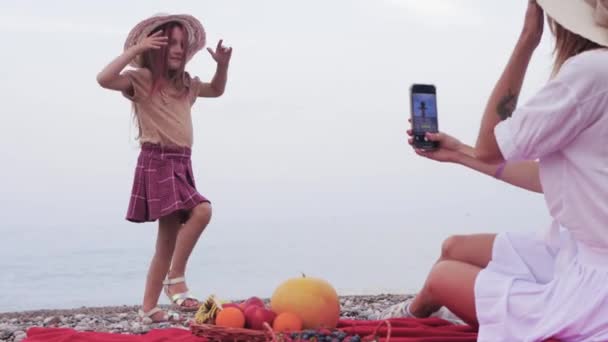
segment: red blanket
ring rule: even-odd
[[[129,335],[91,332],[78,332],[72,329],[32,327],[27,332],[27,338],[23,341],[30,342],[102,342],[162,342],[166,341],[187,342],[203,342],[207,339],[193,336],[189,330],[177,329],[155,329],[144,335]],[[457,326],[436,318],[429,318],[425,319],[390,319],[390,342],[475,342],[477,334],[475,330],[468,326]],[[387,325],[377,321],[341,320],[338,327],[349,334],[357,334],[362,337],[375,335],[381,337],[384,342],[389,329]]]
[[[171,328],[165,329],[155,329],[144,335],[130,335],[92,332],[79,332],[72,329],[56,328],[44,328],[34,327],[27,330],[27,338],[22,341],[37,342],[41,341],[50,342],[144,342],[163,342],[167,341],[186,342],[205,342],[206,339],[194,336],[189,330]]]
[[[454,325],[446,321],[436,318],[415,319],[403,318],[401,319],[389,319],[390,326],[383,321],[340,320],[338,328],[349,334],[356,334],[362,337],[367,336],[374,336],[386,338],[390,330],[390,342],[475,342],[477,335],[476,330],[469,326],[461,325]]]

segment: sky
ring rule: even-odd
[[[220,39],[234,48],[225,95],[214,99],[199,99],[193,107],[194,141],[192,162],[199,190],[213,202],[214,214],[208,239],[250,239],[269,243],[278,238],[266,226],[292,236],[306,235],[311,227],[353,245],[396,243],[409,251],[412,236],[432,236],[434,246],[450,234],[462,233],[539,230],[549,223],[542,196],[517,189],[457,165],[440,164],[415,155],[407,143],[410,84],[427,83],[436,85],[439,129],[471,144],[475,141],[484,106],[509,57],[522,26],[527,0],[512,1],[484,0],[322,0],[298,1],[270,0],[175,1],[145,0],[129,1],[3,0],[0,4],[0,31],[4,38],[0,61],[0,92],[3,105],[0,116],[0,189],[0,233],[12,238],[0,240],[0,249],[23,253],[29,249],[61,248],[71,243],[107,244],[125,234],[135,241],[154,224],[139,228],[124,220],[138,151],[130,104],[121,94],[100,88],[95,77],[104,66],[121,53],[128,31],[140,20],[157,13],[190,13],[202,21],[211,47]],[[548,30],[531,63],[519,101],[525,101],[549,78],[552,43]],[[204,79],[212,79],[215,65],[204,49],[187,66],[187,71]],[[103,231],[100,240],[88,239],[86,231]],[[145,244],[155,235],[148,233]]]

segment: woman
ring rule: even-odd
[[[544,194],[553,222],[545,234],[524,234],[502,233],[450,237],[443,244],[441,256],[432,269],[420,293],[412,299],[390,308],[383,317],[405,316],[424,317],[435,315],[444,306],[468,323],[479,327],[479,341],[540,341],[552,337],[564,341],[608,341],[608,78],[608,0],[539,0],[529,2],[522,32],[510,59],[490,98],[482,120],[476,146],[468,146],[445,134],[429,134],[428,138],[440,143],[440,149],[434,152],[415,151],[420,155],[434,160],[461,164],[519,187]],[[542,36],[545,11],[555,40],[554,76],[529,102],[520,107],[515,106],[529,61]]]

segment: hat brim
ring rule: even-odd
[[[184,27],[188,34],[188,53],[185,60],[188,61],[198,52],[203,49],[206,43],[206,34],[204,28],[198,19],[190,15],[184,14],[177,14],[175,15],[156,15],[144,20],[139,23],[130,31],[124,44],[124,51],[135,45],[150,34],[156,28],[170,22],[178,22]],[[140,58],[135,58],[129,64],[134,67],[143,67]]]
[[[537,0],[537,2],[547,15],[568,30],[600,45],[606,47],[608,46],[608,28],[600,26],[594,21],[594,8],[583,0]]]

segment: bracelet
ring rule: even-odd
[[[506,161],[503,161],[498,167],[496,171],[495,170],[494,178],[495,178],[499,179],[501,176],[507,163]]]

